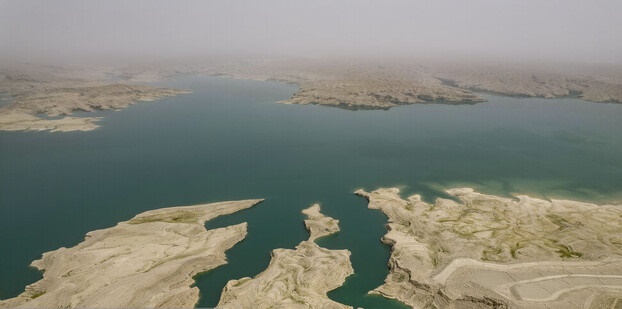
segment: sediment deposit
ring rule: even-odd
[[[349,258],[351,253],[347,250],[330,250],[321,247],[314,243],[317,238],[329,235],[339,231],[338,220],[320,214],[320,207],[316,204],[302,212],[309,217],[305,221],[305,225],[310,234],[309,240],[301,242],[295,250],[287,249],[276,249],[272,251],[272,259],[267,269],[253,278],[245,278],[229,281],[223,291],[218,308],[313,308],[352,308],[333,301],[326,296],[326,292],[335,289],[343,284],[345,280],[353,271]]]
[[[500,63],[484,61],[444,61],[437,59],[421,59],[397,58],[395,59],[300,59],[229,63],[222,65],[203,68],[205,73],[243,78],[265,80],[276,80],[296,84],[301,88],[291,98],[281,102],[292,104],[314,104],[332,106],[349,109],[385,109],[406,104],[436,103],[447,104],[474,104],[486,100],[476,92],[488,92],[510,96],[550,98],[577,97],[588,101],[622,103],[622,70],[618,68],[572,64],[562,65],[525,64],[508,62]]]
[[[368,193],[360,190],[355,193],[368,199],[370,209],[379,209],[389,218],[388,232],[381,240],[393,247],[389,262],[390,272],[384,284],[371,292],[401,301],[415,308],[613,308],[622,302],[622,205],[599,205],[562,200],[548,201],[521,195],[513,199],[481,194],[467,188],[447,190],[461,202],[439,198],[434,205],[423,202],[418,194],[403,200],[398,194],[399,189],[381,189]]]
[[[516,66],[483,64],[467,66],[466,65],[455,64],[451,66],[445,65],[434,68],[434,75],[449,85],[476,92],[487,92],[510,96],[550,98],[577,97],[587,101],[600,102],[622,103],[622,83],[619,79],[621,74],[617,74],[617,79],[605,75],[601,76],[597,73],[590,72],[580,73],[566,72],[560,69],[546,68],[537,68],[533,66]]]
[[[82,131],[88,131],[97,128],[98,117],[70,117],[75,111],[118,110],[140,101],[151,101],[165,97],[177,95],[190,92],[186,90],[153,87],[143,85],[123,83],[110,83],[90,76],[86,78],[39,72],[4,71],[0,73],[0,91],[9,94],[13,101],[8,105],[0,108],[0,130],[13,131],[19,130]]]
[[[144,212],[127,221],[110,228],[89,232],[83,242],[71,248],[63,248],[43,254],[42,258],[33,262],[32,266],[44,271],[43,279],[27,286],[24,292],[15,298],[0,301],[0,308],[158,308],[193,308],[199,299],[198,287],[192,287],[194,275],[217,267],[226,263],[225,251],[243,239],[247,232],[246,223],[210,230],[205,229],[205,222],[218,216],[233,213],[253,206],[262,200],[245,200],[190,206],[165,208]]]
[[[366,62],[354,63],[349,61],[300,59],[300,60],[271,61],[255,63],[231,64],[207,70],[207,73],[250,79],[267,80],[276,80],[284,82],[297,84],[300,89],[290,98],[281,102],[288,104],[312,104],[332,106],[348,109],[387,109],[401,105],[420,103],[469,104],[485,101],[484,99],[470,91],[446,85],[441,81],[425,73],[419,66],[405,65],[384,65],[380,63]]]
[[[622,76],[620,68],[577,64],[559,65],[525,64],[508,62],[498,63],[483,61],[448,61],[404,58],[386,59],[317,59],[300,58],[261,60],[207,59],[191,64],[138,65],[114,68],[62,68],[58,67],[6,69],[0,70],[0,92],[13,96],[13,105],[0,109],[0,130],[53,130],[58,131],[91,130],[97,127],[98,118],[66,117],[59,119],[43,119],[39,115],[69,115],[75,110],[86,111],[105,109],[120,109],[139,101],[147,101],[188,92],[184,90],[151,87],[138,84],[172,78],[178,74],[191,74],[223,76],[245,79],[274,80],[299,85],[299,90],[280,103],[293,104],[316,104],[355,110],[364,109],[386,109],[407,104],[475,104],[486,100],[479,92],[487,92],[511,96],[552,98],[575,97],[594,102],[622,103]],[[115,83],[105,78],[110,75],[117,77]]]

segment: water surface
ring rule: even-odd
[[[279,83],[192,76],[184,76],[160,85],[192,89],[194,93],[131,106],[126,110],[95,112],[93,116],[104,116],[99,129],[89,132],[50,133],[44,132],[0,132],[0,242],[5,246],[0,257],[0,299],[15,296],[28,284],[40,279],[40,273],[26,266],[43,252],[77,244],[88,231],[112,226],[141,212],[161,207],[250,198],[266,198],[265,202],[254,208],[208,222],[209,228],[244,222],[249,222],[249,236],[228,252],[229,264],[199,276],[197,284],[202,294],[200,307],[215,306],[226,280],[256,275],[268,265],[272,248],[293,248],[308,237],[303,225],[301,210],[316,202],[320,202],[324,213],[340,220],[341,233],[319,240],[323,247],[351,250],[355,273],[343,287],[328,294],[333,299],[356,307],[375,308],[404,308],[398,303],[365,293],[381,284],[388,271],[389,248],[380,242],[386,219],[380,212],[367,209],[365,200],[352,194],[357,188],[400,187],[403,194],[420,193],[428,201],[445,196],[443,189],[456,186],[473,186],[486,193],[505,195],[524,193],[547,198],[569,198],[588,201],[613,202],[622,201],[622,105],[589,103],[575,99],[523,99],[485,95],[489,102],[475,105],[410,105],[383,111],[350,111],[327,107],[277,104],[296,91],[296,86]]]

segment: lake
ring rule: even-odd
[[[17,296],[27,284],[40,280],[42,274],[27,266],[44,252],[81,243],[87,231],[109,227],[147,210],[164,207],[249,198],[267,199],[254,208],[207,222],[208,229],[248,221],[248,237],[228,252],[229,263],[196,278],[202,295],[199,307],[214,307],[227,280],[256,275],[267,267],[273,248],[293,248],[308,237],[300,211],[318,201],[324,214],[340,220],[341,233],[318,240],[318,244],[331,249],[350,249],[355,272],[342,287],[328,294],[332,299],[355,307],[376,308],[405,308],[399,303],[365,293],[383,283],[391,248],[379,242],[385,231],[386,218],[378,211],[368,209],[365,200],[352,194],[358,188],[400,187],[404,196],[418,192],[427,201],[446,196],[444,189],[467,185],[485,193],[507,196],[518,193],[547,198],[574,199],[584,201],[622,203],[622,104],[597,104],[569,98],[552,100],[484,95],[490,102],[473,105],[408,105],[384,111],[353,111],[321,106],[284,105],[275,102],[289,98],[298,87],[281,83],[194,76],[183,76],[156,85],[194,90],[189,94],[134,105],[122,111],[104,111],[88,114],[105,117],[96,131],[60,133],[38,132],[0,132],[0,242],[4,245],[0,259],[0,299]]]

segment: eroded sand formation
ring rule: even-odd
[[[282,103],[301,104],[315,104],[333,106],[350,109],[386,109],[400,105],[423,103],[464,104],[474,104],[485,100],[475,92],[490,92],[503,95],[546,98],[579,97],[588,101],[622,103],[622,76],[620,68],[609,68],[573,65],[541,65],[514,63],[494,63],[482,61],[463,61],[417,60],[404,58],[400,59],[306,59],[229,63],[225,65],[208,67],[203,69],[206,74],[225,75],[241,78],[268,80],[276,80],[297,84],[301,89]]]
[[[593,70],[569,72],[554,68],[536,67],[532,65],[518,66],[484,64],[470,65],[455,63],[451,65],[439,65],[432,68],[434,76],[439,78],[449,85],[478,92],[489,92],[504,95],[524,97],[558,98],[563,97],[578,97],[585,100],[595,102],[603,102],[622,103],[622,81],[620,72],[611,76],[605,72],[599,74]]]
[[[110,83],[97,79],[93,76],[80,77],[57,74],[34,72],[25,73],[9,71],[0,73],[0,92],[11,94],[12,100],[11,104],[0,108],[0,129],[9,131],[22,130],[81,131],[88,131],[99,127],[96,123],[99,119],[95,117],[69,117],[75,111],[84,111],[88,112],[96,110],[121,109],[140,101],[151,101],[161,98],[190,92],[185,90],[162,88],[134,84]],[[38,115],[45,115],[53,117],[64,116],[57,119],[51,119]]]
[[[205,222],[218,216],[233,213],[253,206],[262,200],[245,200],[192,206],[165,208],[144,212],[127,221],[110,228],[89,232],[83,242],[71,248],[63,248],[43,254],[42,258],[33,262],[32,266],[44,271],[43,279],[26,287],[25,292],[14,298],[0,301],[0,307],[5,308],[23,307],[30,308],[193,308],[199,299],[199,289],[190,286],[195,281],[191,278],[197,274],[217,267],[226,263],[225,251],[243,239],[247,232],[246,223],[210,230],[205,229]]]
[[[400,105],[420,103],[470,104],[484,101],[484,99],[470,91],[446,85],[441,81],[425,73],[419,66],[407,65],[395,65],[387,66],[380,63],[354,62],[337,60],[305,59],[297,60],[271,61],[254,63],[235,63],[206,69],[206,74],[223,75],[238,78],[265,80],[276,80],[284,82],[297,84],[300,88],[291,98],[281,102],[289,104],[314,104],[332,106],[348,109],[386,109]]]
[[[360,190],[355,193],[368,198],[370,209],[379,209],[389,218],[388,231],[382,240],[393,247],[389,262],[390,272],[383,285],[371,292],[401,301],[415,308],[616,308],[622,304],[622,206],[592,204],[561,200],[548,201],[519,195],[516,200],[477,193],[467,188],[446,191],[459,199],[460,203],[446,199],[438,199],[434,205],[423,202],[418,194],[403,200],[398,194],[399,189],[381,189],[368,193]]]
[[[476,92],[481,91],[513,96],[555,98],[572,96],[590,101],[622,103],[622,71],[620,67],[606,67],[591,65],[528,65],[517,63],[494,63],[482,61],[447,61],[400,58],[392,59],[292,59],[243,61],[232,59],[205,59],[193,64],[177,64],[137,65],[117,68],[105,67],[76,68],[44,67],[22,67],[0,70],[0,92],[11,94],[14,104],[0,108],[0,130],[47,130],[60,131],[91,130],[97,127],[97,117],[66,117],[76,110],[89,111],[100,109],[120,109],[138,101],[147,101],[188,92],[183,90],[150,87],[137,84],[170,78],[178,74],[199,74],[261,80],[274,80],[297,84],[300,88],[292,97],[281,102],[291,104],[316,104],[351,109],[385,109],[406,104],[436,103],[449,104],[474,104],[486,100]],[[65,115],[62,119],[43,119],[38,114]],[[106,80],[109,75],[122,79],[122,83]]]
[[[349,258],[351,253],[347,250],[330,250],[320,247],[314,242],[317,238],[339,232],[338,220],[320,214],[320,207],[316,204],[302,212],[309,218],[305,221],[305,225],[310,234],[309,240],[301,242],[295,250],[287,249],[275,249],[272,253],[272,259],[267,269],[253,278],[245,278],[229,281],[223,291],[218,308],[313,308],[352,308],[333,301],[326,296],[326,292],[341,286],[345,280],[353,271]]]

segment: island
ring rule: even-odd
[[[565,200],[544,200],[518,194],[515,199],[477,193],[471,188],[450,189],[446,192],[458,200],[437,199],[434,205],[424,202],[418,194],[403,199],[396,188],[376,190],[370,193],[360,190],[355,192],[369,201],[368,208],[381,210],[388,218],[387,233],[381,240],[393,248],[388,264],[390,271],[384,284],[370,292],[401,301],[414,308],[618,308],[622,303],[622,205],[598,205]]]
[[[331,250],[318,246],[314,241],[319,238],[335,233],[339,231],[338,220],[320,214],[320,206],[316,204],[302,211],[309,218],[303,222],[310,234],[310,238],[300,243],[294,250],[288,249],[276,249],[272,251],[272,259],[267,269],[253,278],[244,278],[229,281],[223,290],[221,298],[217,308],[310,308],[317,309],[324,308],[328,309],[353,308],[333,301],[326,296],[327,292],[341,286],[349,275],[353,274],[353,269],[350,262],[350,252],[346,250]]]
[[[226,263],[225,252],[243,239],[247,233],[247,224],[243,223],[222,228],[206,230],[205,222],[219,216],[229,214],[251,207],[263,201],[257,199],[158,209],[144,212],[127,221],[110,228],[89,232],[83,242],[71,248],[63,248],[43,254],[42,258],[33,262],[32,266],[44,271],[43,279],[27,286],[23,293],[14,298],[0,301],[0,308],[193,308],[199,300],[199,289],[191,286],[195,275],[215,268]]]

